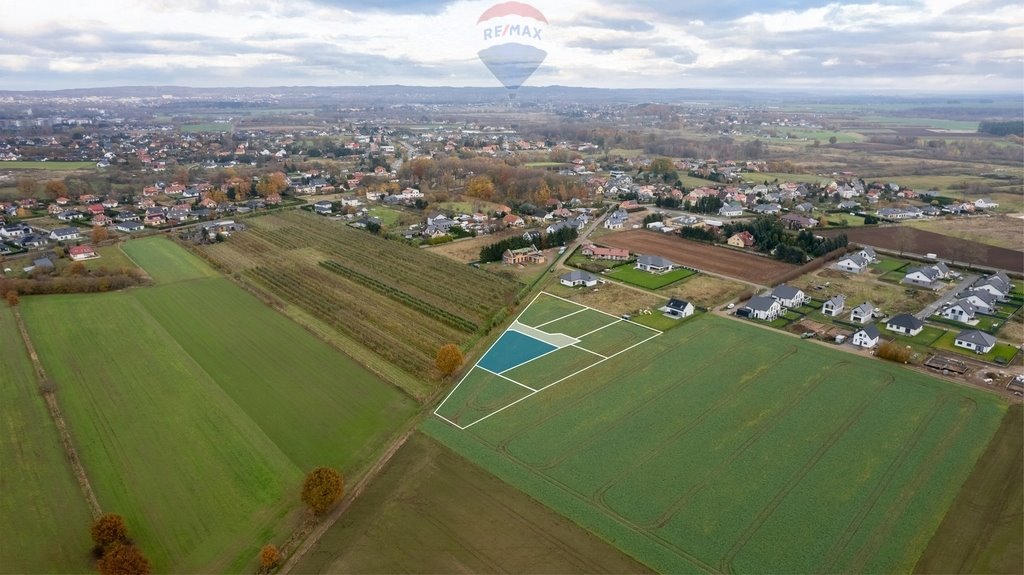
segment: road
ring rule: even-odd
[[[947,292],[942,296],[915,314],[915,317],[923,321],[927,320],[940,309],[945,304],[951,301],[960,293],[964,291],[980,277],[972,274],[965,274],[962,280],[958,283],[954,289]]]

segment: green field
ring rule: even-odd
[[[38,170],[67,171],[94,168],[96,163],[92,162],[37,161],[6,161],[0,163],[0,169],[19,170]]]
[[[907,572],[913,569],[1007,409],[995,395],[949,384],[894,365],[862,358],[723,318],[704,315],[462,431],[436,417],[423,422],[422,430],[660,572]]]
[[[679,268],[663,274],[654,274],[637,269],[631,266],[620,266],[603,274],[607,277],[644,288],[654,290],[662,288],[694,275],[698,272],[682,268]]]
[[[184,133],[215,132],[233,132],[233,126],[231,123],[221,122],[207,122],[209,123],[185,124],[181,125],[180,130]]]
[[[606,542],[576,526],[519,491],[422,434],[414,434],[394,456],[382,474],[346,512],[343,520],[336,522],[296,566],[296,573],[520,573],[551,574],[574,573],[644,573],[648,570]]]
[[[0,387],[0,534],[0,573],[35,573],[88,572],[92,570],[90,551],[92,544],[88,530],[92,518],[60,443],[58,432],[38,391],[36,377],[11,311],[6,306],[0,309],[0,371],[3,383]]]
[[[946,351],[958,354],[967,355],[973,358],[988,362],[999,363],[1003,365],[1009,364],[1019,351],[1016,346],[1005,343],[997,343],[992,350],[984,354],[978,354],[975,352],[955,345],[955,340],[957,335],[961,330],[954,327],[933,343],[933,347],[937,350]],[[963,329],[979,329],[979,327],[964,326]]]
[[[298,520],[298,487],[304,472],[317,465],[331,465],[349,474],[358,473],[414,410],[414,402],[229,281],[218,276],[200,260],[164,238],[129,242],[126,250],[160,285],[110,294],[23,298],[24,314],[45,367],[55,382],[74,438],[104,510],[123,514],[140,546],[159,571],[196,572],[250,571],[260,544],[283,540]]]

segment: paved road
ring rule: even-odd
[[[973,274],[965,274],[962,279],[953,290],[949,291],[938,299],[915,314],[918,319],[927,320],[945,304],[955,299],[956,295],[964,291],[980,277]]]

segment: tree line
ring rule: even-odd
[[[763,253],[770,254],[777,259],[790,263],[801,264],[814,257],[820,257],[832,251],[848,245],[848,238],[844,233],[831,238],[817,236],[809,230],[802,230],[796,234],[787,233],[780,219],[769,216],[760,216],[752,221],[746,222],[729,222],[722,227],[722,238],[727,238],[739,232],[747,231],[754,237],[756,249]]]

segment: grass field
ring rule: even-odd
[[[329,465],[355,474],[413,412],[415,403],[227,280],[216,276],[204,263],[167,240],[158,238],[129,243],[129,252],[160,285],[110,294],[23,298],[24,313],[43,362],[57,386],[72,432],[103,509],[124,514],[138,543],[160,571],[197,572],[204,571],[236,572],[250,569],[260,544],[282,540],[295,524],[302,473],[317,465]]]
[[[296,567],[297,573],[644,573],[648,570],[610,545],[584,530],[426,436],[415,433],[389,463],[383,474],[368,488],[338,522],[333,525]]]
[[[213,132],[233,132],[233,127],[231,123],[223,122],[206,122],[208,123],[186,124],[181,125],[180,131],[186,133]]]
[[[6,169],[13,170],[36,170],[67,171],[94,168],[96,163],[92,162],[37,161],[6,161],[0,163],[0,170]]]
[[[1010,249],[1020,250],[1022,246],[1022,239],[1021,230],[1024,225],[1024,220],[1008,216],[1001,216],[948,218],[909,221],[904,225],[957,238]]]
[[[37,573],[88,572],[92,570],[90,550],[92,545],[88,530],[92,518],[60,443],[57,430],[38,391],[35,373],[10,310],[6,306],[0,309],[0,372],[3,382],[0,388],[0,529],[0,573]]]
[[[641,287],[648,289],[655,290],[668,286],[696,274],[694,271],[682,268],[679,268],[663,274],[654,274],[636,269],[631,266],[621,266],[603,274],[607,277]]]
[[[660,572],[895,572],[912,570],[1007,408],[996,396],[946,383],[900,367],[855,356],[707,314],[545,391],[541,401],[523,401],[474,426],[462,430],[434,417],[421,426],[429,434]]]

